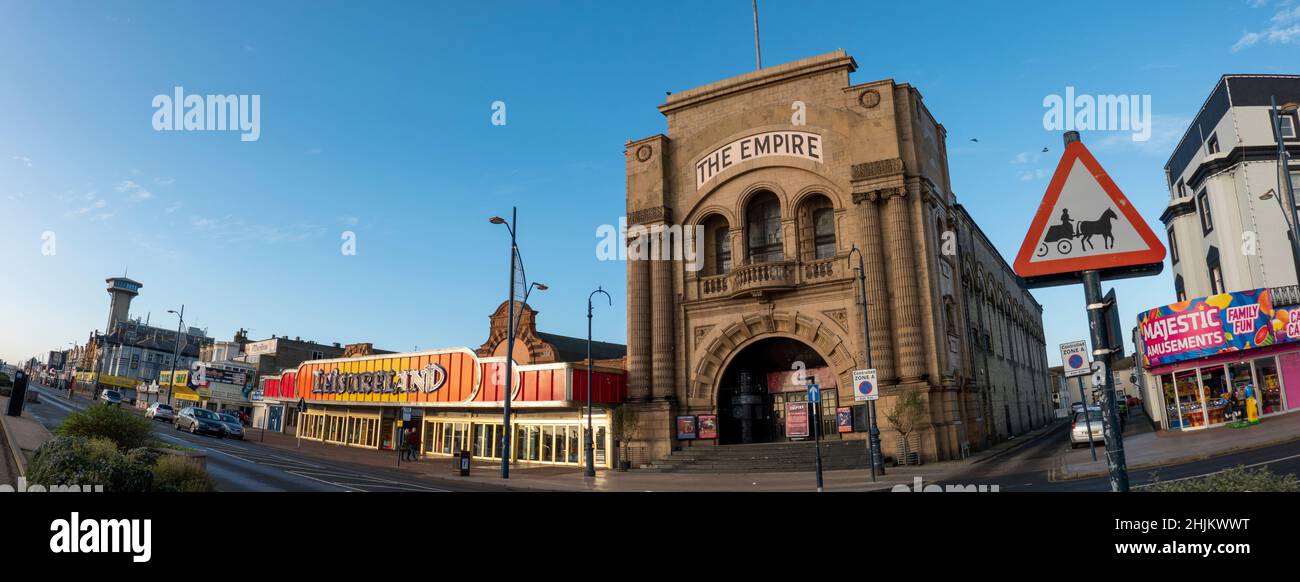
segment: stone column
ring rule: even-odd
[[[888,286],[886,282],[880,214],[878,205],[879,193],[875,191],[870,193],[854,194],[854,201],[861,210],[863,228],[861,249],[864,265],[867,299],[872,366],[876,369],[880,382],[888,382],[895,378],[891,317]]]
[[[674,395],[675,371],[675,362],[674,351],[675,341],[673,321],[674,317],[673,266],[672,242],[666,233],[659,236],[652,236],[652,258],[650,262],[652,294],[652,363],[651,394],[653,399],[662,400]]]
[[[914,258],[915,252],[915,241],[908,210],[907,189],[895,188],[884,192],[886,211],[885,229],[888,258],[889,287],[891,295],[892,319],[895,342],[897,371],[901,381],[906,382],[919,380],[924,371],[925,363],[918,295],[917,271]]]
[[[648,259],[648,253],[639,254],[632,251],[639,245],[649,245],[648,236],[641,235],[641,240],[630,240],[627,264],[628,276],[628,397],[631,402],[650,400],[651,374],[651,263]]]

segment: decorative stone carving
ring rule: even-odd
[[[859,96],[858,100],[860,105],[865,108],[870,109],[874,108],[880,103],[881,99],[879,92],[873,89],[869,89],[862,92]]]
[[[836,309],[823,311],[821,313],[838,325],[843,331],[848,332],[848,319],[847,310],[843,309]]]
[[[657,206],[631,212],[628,216],[628,225],[644,224],[662,221],[667,222],[671,220],[671,210],[662,206]]]
[[[646,144],[639,147],[636,152],[636,157],[638,161],[643,162],[649,160],[653,152],[651,145]]]
[[[851,180],[857,181],[894,175],[902,173],[904,168],[902,160],[898,158],[894,158],[855,164],[851,167]]]

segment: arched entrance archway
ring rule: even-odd
[[[837,404],[836,376],[825,360],[813,347],[799,340],[783,337],[768,337],[754,342],[740,349],[726,366],[717,389],[717,399],[719,422],[719,444],[740,444],[802,440],[801,436],[786,434],[786,404],[806,401],[806,387],[796,381],[796,363],[801,363],[805,375],[822,386],[823,393],[821,421],[823,435],[834,434],[834,410]]]

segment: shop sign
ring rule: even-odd
[[[807,402],[787,402],[785,419],[786,423],[786,436],[792,438],[805,438],[810,435],[809,428],[809,414]]]
[[[1273,308],[1270,289],[1257,289],[1248,291],[1222,294],[1185,301],[1149,310],[1138,316],[1144,367],[1154,367],[1224,353],[1246,350],[1278,344],[1300,341],[1300,309]]]
[[[801,158],[820,163],[824,163],[823,143],[820,135],[802,131],[770,131],[744,137],[726,144],[714,150],[697,161],[695,165],[695,176],[698,190],[721,173],[734,165],[754,159],[776,156],[789,156]]]
[[[313,394],[368,393],[377,393],[392,394],[414,392],[432,393],[443,386],[447,378],[447,371],[440,364],[430,364],[418,370],[385,370],[370,372],[340,372],[337,368],[327,373],[319,369],[314,372],[312,380],[312,390]]]

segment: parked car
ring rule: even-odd
[[[1126,397],[1126,403],[1130,408],[1140,406],[1141,404],[1141,400],[1135,396],[1130,395]]]
[[[224,439],[226,431],[225,426],[218,414],[207,409],[192,407],[186,407],[177,415],[174,423],[176,430],[188,430],[193,434],[212,434]]]
[[[101,398],[106,405],[121,405],[123,401],[121,394],[117,390],[105,389],[101,394]]]
[[[1084,411],[1075,414],[1070,433],[1070,443],[1072,449],[1081,445],[1085,445],[1090,441],[1104,443],[1104,434],[1102,418],[1102,414],[1099,408],[1089,407],[1086,419]],[[1091,435],[1089,435],[1089,423],[1091,427]]]
[[[175,412],[172,406],[164,403],[153,403],[148,408],[145,414],[146,418],[168,422],[174,422],[175,418]]]
[[[249,420],[248,415],[243,411],[236,409],[226,409],[220,411],[218,414],[234,416],[242,425],[249,425]]]
[[[227,437],[243,440],[244,436],[243,428],[239,418],[230,414],[218,414],[224,429],[224,435]]]
[[[1082,411],[1085,405],[1081,402],[1074,402],[1071,406],[1071,415],[1075,415]]]

